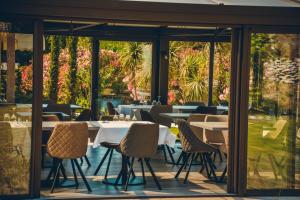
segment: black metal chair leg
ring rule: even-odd
[[[55,158],[53,158],[52,161],[52,165],[48,175],[46,179],[47,183],[48,181],[49,183],[52,176],[54,172],[55,173],[56,168],[57,164]]]
[[[154,172],[150,164],[149,159],[146,158],[144,159],[147,166],[156,184],[159,190],[161,190],[162,189],[157,179],[157,177],[156,177]]]
[[[216,158],[216,153],[214,151],[213,156],[213,162],[215,162]]]
[[[91,164],[87,156],[85,154],[84,158],[86,161],[89,167],[91,166]]]
[[[116,179],[114,184],[117,185],[118,185],[119,181],[121,178],[122,174],[122,170],[121,170],[118,175]]]
[[[140,161],[142,173],[143,181],[145,185],[146,183],[145,174],[144,170],[143,159],[140,159]]]
[[[165,145],[167,150],[172,163],[173,165],[175,162],[175,161],[169,146],[167,145]]]
[[[197,160],[199,157],[199,153],[195,153],[195,156],[194,161],[198,161]]]
[[[73,161],[75,162],[75,166],[76,165],[79,172],[87,188],[89,192],[93,192],[92,191],[86,179],[85,175],[84,175],[78,162],[75,158]]]
[[[212,177],[211,176],[210,173],[208,169],[208,163],[207,165],[208,162],[206,158],[205,154],[202,154],[203,159],[204,163],[204,165],[208,178]]]
[[[106,180],[108,175],[109,170],[112,157],[113,153],[113,148],[110,152],[109,158],[106,170],[104,179]]]
[[[136,177],[134,170],[132,169],[133,170],[129,171],[132,175],[132,179],[135,179]],[[129,168],[131,165],[131,163],[128,158],[127,163]]]
[[[76,184],[76,188],[78,188],[78,184],[79,185],[76,172],[74,162],[75,161],[71,160],[72,169],[74,178]]]
[[[188,183],[187,182],[188,177],[190,172],[193,161],[195,157],[195,155],[196,154],[192,153],[192,157],[188,167],[188,169],[184,180],[184,184]]]
[[[68,180],[67,179],[66,171],[62,163],[61,164],[61,168],[60,169],[62,173],[64,180]]]
[[[172,153],[174,154],[175,153],[175,149],[174,148],[170,148]]]
[[[165,162],[168,162],[167,156],[165,148],[165,145],[162,145],[162,148]]]
[[[57,166],[54,178],[51,188],[51,191],[49,192],[53,193],[54,189],[54,187],[58,179],[58,174],[61,167],[61,162],[60,160]]]
[[[106,158],[109,153],[111,150],[112,149],[107,149],[107,150],[104,156],[100,162],[95,172],[94,173],[95,177],[97,175]]]
[[[202,154],[198,154],[200,155],[200,159],[202,164],[202,166],[199,172],[202,173],[205,168],[204,159]]]
[[[81,156],[80,161],[80,165],[84,164],[83,163],[83,158]]]
[[[218,154],[221,162],[223,162],[223,159],[221,151],[218,149]]]
[[[176,165],[180,165],[179,164],[182,159],[184,155],[184,154],[183,150],[180,154],[180,155],[176,163]]]
[[[185,157],[185,158],[181,166],[175,176],[175,179],[177,179],[180,174],[182,170],[186,164],[190,156],[190,154],[187,154]]]
[[[206,155],[206,159],[209,165],[211,173],[216,182],[218,181],[218,180],[215,173],[213,163],[209,154],[204,154]]]
[[[220,178],[220,181],[223,181],[227,172],[227,165],[224,169],[222,174]]]
[[[130,179],[131,173],[131,171],[133,171],[134,157],[132,157],[130,165],[128,172],[127,181],[126,179],[125,189],[124,187],[125,191],[127,191],[128,185]]]

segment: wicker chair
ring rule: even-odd
[[[45,168],[45,164],[44,166],[45,160],[45,155],[47,151],[47,143],[49,139],[52,132],[53,131],[48,130],[44,130],[43,132],[42,130],[42,145],[41,162],[42,168]],[[60,121],[59,117],[56,115],[50,114],[52,115],[48,114],[50,115],[42,115],[42,121]]]
[[[193,122],[204,122],[205,120],[206,115],[204,114],[191,114],[187,120],[188,123]],[[203,141],[203,129],[199,127],[192,126],[191,128],[198,138]]]
[[[75,123],[73,122],[71,123],[60,123],[56,125],[50,137],[47,145],[47,149],[48,153],[51,157],[55,158],[57,164],[52,167],[50,174],[54,173],[54,178],[53,183],[51,189],[51,193],[53,193],[54,187],[58,179],[58,175],[60,168],[61,170],[62,162],[65,159],[70,159],[71,161],[74,178],[77,187],[78,183],[75,167],[76,166],[89,192],[92,191],[83,173],[79,164],[78,163],[77,158],[80,158],[86,155],[88,139],[88,127],[86,123],[79,122]]]
[[[195,113],[205,114],[216,115],[217,113],[217,107],[213,106],[199,106],[192,112]]]
[[[215,175],[214,167],[210,154],[216,152],[217,150],[215,147],[205,143],[198,138],[193,132],[188,123],[184,120],[178,120],[178,125],[180,132],[179,136],[181,141],[182,147],[183,152],[185,152],[186,156],[183,163],[182,164],[174,178],[178,178],[182,170],[187,164],[190,158],[192,158],[191,159],[188,165],[188,169],[183,183],[187,183],[188,178],[191,167],[194,160],[197,154],[201,154],[200,155],[203,161],[202,169],[200,171],[202,172],[205,167],[207,174],[210,179],[212,174],[215,180],[217,180],[216,173]],[[208,169],[209,167],[210,171]]]
[[[154,105],[150,110],[150,114],[155,122],[156,123],[166,126],[170,128],[172,123],[172,119],[166,117],[160,116],[160,113],[172,113],[173,111],[172,105]],[[165,162],[173,164],[175,163],[173,155],[173,153],[175,153],[174,149],[169,147],[168,145],[162,145],[162,147],[164,155]],[[168,161],[167,155],[166,151],[168,151],[169,156],[171,160],[171,162]]]
[[[168,118],[160,116],[160,113],[172,113],[173,109],[171,105],[155,105],[150,109],[150,113],[155,122],[162,125],[169,127],[171,127],[172,120]]]
[[[123,138],[118,147],[117,150],[118,151],[129,160],[131,157],[130,167],[128,173],[127,182],[126,180],[125,190],[127,191],[128,184],[130,179],[131,173],[133,170],[134,159],[136,158],[140,159],[141,168],[142,170],[143,182],[146,183],[145,179],[145,175],[144,171],[143,162],[145,162],[159,190],[161,190],[161,187],[150,164],[150,159],[156,152],[158,144],[159,132],[159,124],[144,124],[134,123],[128,131],[127,135]]]
[[[218,154],[221,161],[223,161],[222,155],[220,149],[220,148],[225,142],[224,135],[223,137],[222,131],[217,131],[205,130],[205,139],[206,143],[210,144],[214,146],[218,149]],[[205,121],[208,122],[227,122],[228,120],[228,116],[226,115],[207,115]],[[214,153],[214,161],[215,159],[216,153],[215,155]]]
[[[187,120],[188,123],[193,122],[203,122],[205,119],[206,115],[204,114],[191,114]],[[189,128],[191,128],[193,132],[198,138],[199,139],[202,141],[203,141],[203,129],[199,127],[192,126]],[[181,161],[186,155],[183,151],[182,151],[176,163],[178,165]]]
[[[113,104],[111,103],[113,102],[107,102],[107,107],[109,115],[119,115],[119,114],[115,109]]]

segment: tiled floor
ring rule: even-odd
[[[210,195],[218,195],[222,194],[226,195],[226,183],[216,183],[209,180],[203,175],[199,173],[200,165],[193,166],[189,178],[189,184],[183,184],[183,180],[185,173],[182,173],[179,179],[175,181],[174,177],[179,167],[180,166],[174,166],[170,164],[166,164],[163,159],[162,152],[158,151],[157,155],[152,160],[152,166],[160,182],[163,189],[158,191],[150,174],[146,169],[146,176],[147,184],[140,186],[129,186],[128,191],[125,192],[122,187],[109,186],[102,183],[102,182],[106,167],[106,161],[100,171],[100,175],[96,176],[93,175],[96,168],[106,150],[105,148],[95,148],[89,147],[87,155],[92,164],[91,168],[87,166],[86,162],[83,163],[82,168],[94,192],[88,193],[81,179],[79,179],[80,185],[78,190],[73,187],[56,188],[53,194],[49,193],[49,187],[43,187],[41,193],[42,197],[47,198],[65,198],[70,197],[81,198],[98,197],[102,198],[125,197],[140,197],[144,196],[151,197],[159,196],[164,197],[170,196],[171,197],[177,197],[201,195],[207,196]],[[109,173],[114,178],[119,172],[121,164],[121,157],[119,153],[115,152],[113,155],[112,161]],[[67,170],[68,177],[71,181],[73,178],[70,169],[70,161],[65,161],[64,165]],[[224,168],[225,162],[216,161],[218,176]],[[138,176],[141,176],[139,162],[135,162],[134,170]],[[45,179],[50,169],[46,169],[42,171],[42,179]],[[179,157],[180,149],[176,149],[175,159]]]

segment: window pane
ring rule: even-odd
[[[90,108],[90,103],[91,89],[90,85],[91,79],[91,38],[87,37],[64,36],[56,35],[44,35],[45,43],[45,47],[43,57],[43,100],[45,104],[49,101],[54,101],[60,104],[74,104],[79,105],[84,108]]]
[[[141,101],[149,101],[151,97],[151,80],[152,58],[152,44],[144,42],[110,41],[100,41],[100,46],[101,50],[100,59],[100,106],[102,111],[106,112],[106,102],[111,100],[115,107],[120,104],[128,104]]]
[[[213,81],[213,105],[224,105],[228,106],[229,100],[230,84],[230,80],[231,58],[231,43],[216,43],[215,46],[214,64]]]
[[[9,195],[28,194],[29,192],[30,163],[31,145],[31,125],[32,103],[32,49],[33,39],[32,34],[27,34],[15,33],[15,28],[19,33],[20,29],[16,25],[4,22],[0,22],[0,108],[0,195]],[[9,27],[7,31],[3,30],[5,26]]]
[[[209,60],[209,43],[201,42],[183,42],[173,41],[169,43],[170,52],[169,67],[169,74],[168,97],[168,104],[183,104],[189,102],[202,102],[207,103],[208,97],[208,82]]]
[[[300,124],[299,115],[300,101],[299,96],[300,92],[299,77],[300,58],[299,54],[300,50],[300,36],[293,34],[253,34],[251,41],[251,72],[250,83],[248,135],[248,189],[271,189],[278,188],[289,189],[300,188],[299,180],[300,162],[299,158],[300,136]]]

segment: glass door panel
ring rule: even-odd
[[[29,194],[30,170],[31,140],[32,90],[32,70],[33,38],[32,34],[22,34],[20,30],[23,26],[20,24],[17,25],[0,21],[0,196],[13,195],[20,195]]]
[[[248,132],[248,160],[247,189],[300,189],[300,158],[300,120],[299,120],[300,96],[299,67],[300,67],[300,34],[277,34],[253,33],[251,36],[251,63],[250,70]]]

